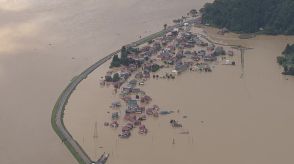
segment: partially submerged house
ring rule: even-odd
[[[213,62],[211,61],[216,61],[217,59],[217,57],[213,55],[206,55],[203,57],[204,61]]]
[[[219,46],[215,48],[213,55],[216,56],[225,55],[226,53],[226,51],[222,48],[224,47]]]
[[[138,100],[134,100],[132,99],[128,101],[127,104],[127,108],[126,113],[136,113],[136,112],[139,108],[137,101]]]
[[[187,70],[189,66],[188,64],[184,63],[181,61],[177,61],[175,65],[175,69],[176,73],[180,73]]]
[[[112,102],[111,106],[112,108],[116,108],[121,107],[121,102],[119,101],[116,101]]]

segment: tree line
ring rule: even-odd
[[[207,24],[221,28],[226,28],[232,31],[242,33],[254,33],[258,32],[268,34],[279,34],[294,35],[294,0],[216,0],[212,3],[207,3],[200,11],[202,14],[202,23]]]

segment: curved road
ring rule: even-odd
[[[79,163],[88,164],[92,163],[91,159],[89,157],[81,147],[73,138],[66,128],[65,127],[63,121],[64,108],[72,92],[75,90],[76,86],[92,72],[97,68],[108,60],[114,55],[119,53],[120,51],[121,50],[117,50],[117,51],[111,54],[100,60],[87,69],[82,73],[78,76],[75,77],[62,93],[55,106],[54,109],[52,117],[53,117],[52,122],[52,126],[55,131],[71,152],[79,162]]]

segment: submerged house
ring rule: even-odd
[[[217,59],[218,58],[213,55],[206,55],[205,57],[204,55],[204,59],[203,57],[204,61],[216,61]]]
[[[146,125],[140,125],[139,128],[139,134],[147,134],[148,130],[145,126]]]
[[[148,45],[143,47],[139,50],[142,52],[146,52],[149,51],[151,47]]]
[[[120,78],[125,79],[129,78],[131,74],[129,73],[131,72],[126,71],[122,71],[119,73],[120,77]]]
[[[110,71],[108,71],[105,76],[104,78],[106,82],[111,82],[112,80],[112,72]]]
[[[123,94],[127,94],[131,93],[132,89],[132,87],[130,86],[126,86],[128,87],[124,87],[123,86],[122,91]]]
[[[202,50],[198,51],[197,56],[201,58],[202,58],[206,55],[206,51],[205,50]]]
[[[192,54],[192,52],[188,50],[186,50],[185,52],[184,50],[184,55],[187,56],[193,55]]]
[[[226,53],[227,52],[223,49],[224,48],[219,46],[215,48],[213,55],[217,56],[221,55],[225,55]]]
[[[133,113],[127,113],[129,114],[125,114],[124,119],[125,121],[134,122],[138,119],[137,118],[135,114]]]
[[[133,64],[131,64],[127,67],[128,71],[133,72],[137,70],[137,65]]]
[[[146,96],[141,97],[141,101],[140,99],[141,103],[148,103],[153,100],[152,99],[150,96],[144,95]]]
[[[178,72],[176,73],[180,73],[187,70],[189,66],[190,65],[181,62],[179,64],[178,62],[175,66],[175,70]]]
[[[128,104],[128,108],[138,107],[138,105],[137,100],[129,100],[127,106]]]
[[[234,56],[234,52],[230,50],[226,53],[230,56]]]
[[[134,80],[129,81],[128,85],[130,86],[134,86],[134,88],[137,84],[137,80],[133,79]]]
[[[135,94],[137,94],[141,92],[140,88],[132,88],[131,92]]]
[[[122,89],[122,93],[127,94],[131,93],[136,94],[141,92],[140,88],[134,88],[134,86],[130,85],[126,87],[123,87]]]
[[[193,36],[191,32],[186,32],[182,33],[182,36],[185,40],[186,41],[190,40],[190,38],[191,40]]]
[[[153,47],[152,47],[155,52],[159,51],[161,48],[161,44],[159,42],[155,42],[153,45]]]
[[[204,42],[198,38],[194,38],[195,44],[199,46],[205,46],[203,45],[204,43]]]
[[[111,107],[113,108],[117,108],[121,107],[121,102],[119,101],[114,101],[113,103],[112,101]]]
[[[132,113],[136,113],[139,108],[137,101],[138,100],[131,100],[133,99],[129,100],[127,104],[127,108],[126,113],[128,114]]]
[[[208,46],[207,47],[208,52],[209,51],[213,51],[215,48],[216,47],[212,44]]]
[[[143,73],[141,72],[139,72],[135,74],[135,78],[138,79],[142,79],[143,77]]]
[[[120,117],[119,116],[118,112],[114,112],[113,114],[112,112],[112,120],[116,120]]]
[[[184,56],[183,50],[181,50],[176,53],[176,58],[179,59],[183,58]]]
[[[172,55],[168,49],[165,49],[161,51],[159,56],[157,57],[160,58],[162,60],[166,60],[170,59]]]
[[[143,78],[147,79],[150,78],[150,71],[148,71],[144,70],[143,74]]]

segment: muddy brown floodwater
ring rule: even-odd
[[[51,128],[50,120],[52,109],[59,95],[73,77],[101,58],[124,45],[136,40],[141,35],[142,37],[162,29],[164,23],[169,23],[175,18],[184,15],[192,8],[198,9],[210,0],[125,0],[121,1],[115,0],[60,0],[56,1],[46,0],[0,0],[0,133],[0,164],[7,164],[26,163],[35,164],[39,163],[46,164],[71,164],[76,162],[72,156]],[[82,129],[89,127],[76,125]],[[101,109],[98,106],[92,108]]]
[[[293,129],[294,121],[293,100],[294,94],[294,78],[281,75],[281,69],[276,62],[276,56],[280,54],[287,43],[294,43],[294,37],[278,36],[259,36],[253,39],[245,40],[239,40],[235,34],[227,34],[221,37],[216,34],[216,29],[206,28],[210,37],[220,42],[238,44],[254,48],[245,52],[245,64],[244,75],[241,79],[242,70],[240,63],[240,56],[236,56],[237,66],[228,66],[219,64],[215,65],[212,73],[186,72],[178,76],[173,80],[149,80],[141,88],[154,99],[152,104],[156,104],[166,110],[180,110],[179,113],[148,119],[145,123],[150,132],[145,136],[139,136],[135,131],[129,139],[125,140],[117,138],[118,131],[104,126],[103,123],[110,120],[112,110],[109,106],[113,100],[119,100],[118,96],[114,94],[112,87],[100,87],[99,79],[108,70],[109,62],[105,64],[94,72],[85,80],[81,83],[71,97],[66,107],[65,118],[65,124],[74,137],[82,146],[92,159],[104,152],[110,153],[109,164],[127,164],[138,163],[142,164],[163,163],[175,164],[182,163],[191,164],[195,163],[212,164],[243,164],[254,163],[262,164],[293,163],[294,143],[293,139],[294,135]],[[170,119],[179,120],[183,125],[183,129],[173,129],[169,124]],[[94,137],[95,125],[97,121],[97,137]],[[190,134],[179,134],[187,130]]]

